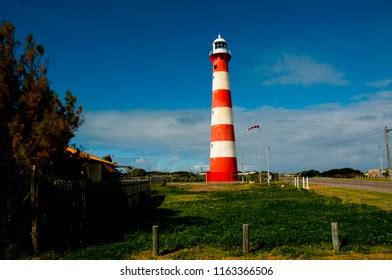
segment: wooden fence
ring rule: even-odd
[[[43,182],[43,180],[38,180],[36,188],[39,194],[37,201],[37,215],[38,225],[36,231],[37,235],[33,241],[34,252],[38,252],[38,244],[41,247],[65,247],[74,246],[98,239],[108,239],[120,233],[123,226],[132,222],[129,218],[131,213],[142,207],[148,196],[150,188],[150,184],[149,180],[107,182],[93,182],[70,180],[59,180]]]

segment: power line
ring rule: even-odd
[[[348,140],[341,141],[333,143],[324,144],[324,145],[311,146],[293,147],[271,147],[271,149],[280,150],[290,150],[311,149],[316,149],[320,148],[333,146],[337,145],[344,144],[360,140],[379,134],[383,132],[384,132],[384,130],[380,130],[380,131],[375,132],[367,135],[352,139]]]

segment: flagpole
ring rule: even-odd
[[[250,126],[247,130],[247,131],[251,131],[253,129],[258,128],[259,130],[259,146],[258,144],[259,148],[259,182],[261,185],[261,142],[262,138],[261,129],[261,125],[257,124],[256,125]]]

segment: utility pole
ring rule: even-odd
[[[269,155],[270,147],[268,147],[267,152],[267,182],[269,187],[270,185],[270,171],[269,167],[270,169],[269,159]]]
[[[380,178],[383,178],[383,168],[382,157],[382,153],[381,146],[379,146],[379,152],[380,168]]]
[[[261,128],[259,125],[259,135],[260,133],[259,138],[259,182],[261,185],[261,139],[262,135],[261,132]]]
[[[243,154],[241,154],[241,165],[242,177],[241,175],[242,179],[241,177],[243,183],[244,181],[244,173],[243,158]]]
[[[386,127],[385,125],[384,132],[384,139],[386,150],[387,158],[387,162],[389,178],[390,180],[392,179],[391,164],[390,151],[389,147],[388,132],[392,131],[392,129],[388,129],[387,125]]]

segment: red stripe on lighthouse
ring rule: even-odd
[[[217,57],[213,62],[213,72],[218,71],[222,71],[229,72],[228,64],[226,60],[227,58],[223,57]]]
[[[214,171],[212,172],[207,173],[207,181],[212,182],[219,182],[236,181],[238,180],[237,169],[237,161],[235,157],[221,157],[219,158],[211,158],[211,166],[214,166]]]
[[[220,89],[221,90],[216,90],[213,92],[212,99],[212,108],[219,107],[232,107],[231,93],[230,90]]]
[[[222,157],[218,158],[211,158],[211,164],[213,164],[215,168],[215,172],[220,172],[237,173],[237,161],[235,157]]]
[[[219,125],[215,125],[211,126],[211,142],[216,141],[235,141],[234,128],[234,126],[232,125],[226,124],[223,124]]]

